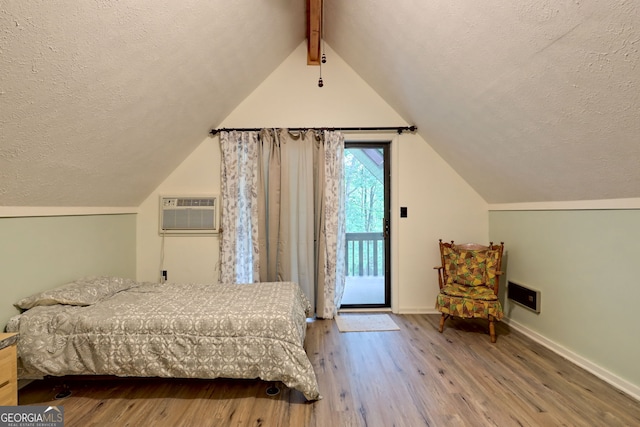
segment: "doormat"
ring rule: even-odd
[[[340,332],[358,332],[381,331],[387,331],[398,330],[400,329],[390,316],[386,314],[364,315],[356,314],[342,316],[338,315],[335,317],[336,323]]]

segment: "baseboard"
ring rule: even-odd
[[[507,324],[514,329],[547,348],[589,372],[637,400],[640,401],[640,387],[625,380],[605,369],[568,349],[513,320],[504,317],[503,322]]]
[[[379,308],[344,308],[338,309],[339,313],[365,313],[382,312],[387,313],[392,312],[391,308],[386,307],[383,307]]]
[[[441,313],[434,308],[414,307],[403,307],[398,310],[398,314],[439,314]]]

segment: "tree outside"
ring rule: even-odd
[[[382,148],[346,148],[344,157],[345,165],[345,207],[347,240],[346,245],[346,252],[347,276],[377,276],[384,275],[384,242],[382,238],[385,201],[384,196],[384,157]]]
[[[384,195],[383,172],[382,164],[377,164],[377,158],[382,158],[382,148],[347,148],[345,152],[345,191],[346,229],[348,233],[383,232],[384,204]]]

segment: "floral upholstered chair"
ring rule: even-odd
[[[445,320],[450,316],[465,318],[487,318],[489,323],[489,332],[492,344],[496,342],[494,321],[503,319],[503,312],[501,304],[498,298],[500,272],[504,243],[495,246],[492,242],[487,246],[472,243],[456,245],[453,241],[445,243],[440,239],[439,243],[442,265],[437,267],[440,291],[437,297],[436,308],[442,313],[438,331],[443,332]]]

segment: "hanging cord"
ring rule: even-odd
[[[324,34],[324,0],[321,3],[321,28],[320,32],[321,44],[321,48],[322,52],[321,59],[319,66],[320,74],[318,82],[318,87],[323,87],[324,85],[322,77],[322,64],[326,63],[325,47]]]
[[[320,66],[325,63],[327,61],[325,53],[325,49],[324,28],[325,19],[324,8],[324,0],[322,0],[321,13],[321,37],[322,47],[321,64]]]
[[[162,232],[161,245],[160,260],[159,283],[163,283],[166,281],[166,277],[164,275],[164,265],[165,243],[165,231],[163,230]]]

